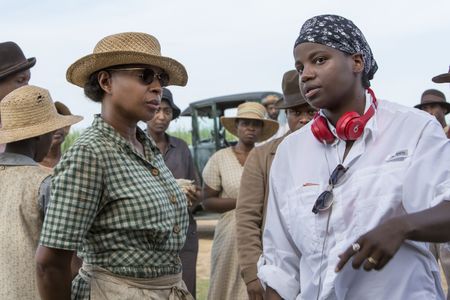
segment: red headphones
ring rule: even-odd
[[[372,98],[372,104],[365,114],[361,116],[356,112],[348,112],[341,116],[336,125],[336,133],[339,138],[345,141],[353,141],[359,138],[362,134],[367,123],[374,114],[377,106],[377,101],[373,91],[369,87],[367,90]],[[312,133],[319,142],[327,144],[333,143],[335,139],[335,135],[330,131],[326,118],[318,113],[315,114],[311,127]]]

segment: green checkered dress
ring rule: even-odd
[[[134,150],[132,146],[98,115],[90,126],[64,156],[54,171],[51,199],[42,230],[40,244],[47,247],[77,251],[84,262],[102,267],[118,275],[142,278],[152,278],[181,272],[181,265],[178,253],[184,244],[188,223],[188,216],[185,196],[181,191],[171,173],[167,168],[159,151],[148,137],[139,128],[136,135],[144,146],[145,157]],[[78,276],[72,284],[72,299],[89,299],[89,285]]]

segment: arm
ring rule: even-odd
[[[36,255],[38,288],[42,298],[47,299],[61,299],[57,295],[64,296],[68,290],[70,300],[70,284],[72,279],[71,264],[76,249],[80,249],[82,241],[90,228],[96,216],[103,189],[103,169],[94,153],[89,149],[82,147],[72,147],[57,167],[53,178],[51,200],[47,209],[40,238],[40,245]]]
[[[261,282],[274,290],[284,299],[295,299],[300,292],[300,272],[299,268],[301,256],[300,252],[296,246],[289,232],[287,217],[289,209],[286,202],[286,197],[283,196],[288,184],[286,174],[289,170],[288,161],[288,155],[282,151],[278,150],[270,172],[270,179],[269,184],[270,188],[263,236],[263,253],[258,263],[258,276]],[[265,295],[273,297],[275,294],[270,291]]]
[[[203,204],[204,208],[208,211],[219,213],[223,213],[231,210],[236,207],[236,199],[230,198],[220,198],[219,196],[220,192],[215,190],[210,187],[205,183],[203,189]]]
[[[264,291],[257,277],[257,262],[262,252],[262,241],[263,210],[266,194],[265,196],[266,185],[264,171],[258,157],[265,154],[256,147],[250,153],[246,161],[243,172],[240,187],[239,195],[237,200],[236,211],[237,246],[239,263],[241,270],[241,274],[247,286],[247,290],[250,300],[257,299],[262,299]]]
[[[71,260],[74,253],[75,252],[71,251],[49,248],[43,246],[39,246],[36,253],[36,262],[37,284],[40,295],[43,300],[62,299],[71,300],[71,283],[72,279],[71,268]]]
[[[417,144],[414,154],[411,158],[411,164],[407,170],[403,185],[403,206],[407,214],[389,219],[355,241],[361,245],[360,251],[356,252],[350,247],[340,255],[340,260],[335,271],[340,271],[351,257],[354,256],[352,266],[359,269],[362,264],[366,271],[382,269],[395,254],[405,240],[442,243],[450,240],[450,182],[450,142],[445,138],[439,125],[434,120],[426,126]],[[376,263],[367,261],[370,256]]]
[[[266,290],[265,296],[265,300],[282,300],[282,299],[278,293],[269,286],[268,286]]]

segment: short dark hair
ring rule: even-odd
[[[102,102],[105,94],[105,92],[100,85],[98,79],[98,75],[102,70],[94,72],[90,75],[87,82],[85,83],[84,88],[84,93],[87,97],[95,102]]]

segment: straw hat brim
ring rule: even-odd
[[[109,67],[121,65],[134,64],[142,64],[155,66],[164,70],[169,76],[169,85],[185,86],[187,84],[188,76],[185,67],[180,63],[172,58],[132,51],[112,51],[110,52],[98,53],[86,55],[78,60],[69,67],[66,74],[67,81],[81,87],[83,87],[92,73]]]
[[[5,144],[22,140],[42,135],[56,130],[68,126],[70,126],[80,121],[84,118],[80,116],[72,116],[74,115],[66,116],[59,115],[55,117],[50,119],[43,123],[36,124],[32,126],[11,129],[9,130],[0,127],[0,144]]]
[[[272,136],[278,131],[279,127],[279,123],[275,121],[266,119],[247,117],[225,117],[221,116],[220,120],[222,124],[225,128],[228,131],[233,135],[237,137],[237,133],[236,122],[237,119],[249,119],[258,120],[262,121],[264,125],[263,126],[262,131],[260,136],[257,140],[256,142],[260,142],[266,140]]]
[[[432,78],[432,81],[436,83],[450,83],[450,73],[445,73],[436,76]]]

